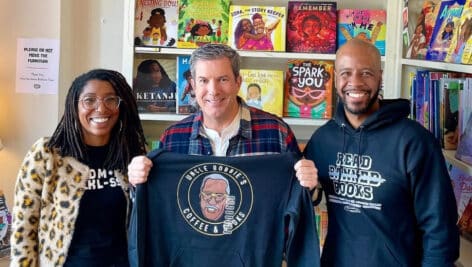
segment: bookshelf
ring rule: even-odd
[[[401,83],[402,90],[399,95],[404,98],[409,98],[408,76],[408,72],[418,69],[423,69],[467,73],[472,74],[472,65],[468,65],[434,61],[411,59],[405,58],[406,51],[401,51],[403,50],[401,34],[401,19],[399,19],[397,36],[399,36],[398,41],[397,52],[401,56],[397,66],[399,77],[398,78]],[[405,1],[408,3],[409,25],[408,24],[409,32],[411,33],[424,0],[403,0],[397,3],[397,10],[402,10],[404,6]],[[472,255],[469,253],[472,248],[472,242],[462,237],[461,238],[460,243],[461,247],[460,256],[457,266],[470,266],[472,263]],[[463,171],[469,174],[472,174],[472,166],[455,158],[455,150],[443,150],[443,153],[446,160]]]
[[[384,64],[387,62],[392,62],[397,61],[396,53],[397,49],[397,44],[393,40],[397,39],[391,34],[396,32],[396,18],[399,12],[395,8],[397,0],[389,0],[383,1],[369,0],[360,2],[355,0],[338,0],[333,2],[337,3],[338,8],[358,8],[381,9],[387,10],[387,35],[385,56],[381,57],[385,69],[384,74],[385,85],[384,96],[388,98],[400,97],[399,90],[393,90],[390,88],[397,88],[395,77],[399,76],[394,64]],[[169,48],[149,47],[134,47],[134,32],[135,0],[125,0],[124,17],[123,63],[123,73],[131,85],[134,76],[133,63],[135,57],[149,56],[150,55],[157,58],[173,58],[180,55],[190,55],[194,49]],[[335,55],[331,54],[296,53],[286,52],[242,51],[239,51],[242,58],[242,68],[263,68],[269,65],[271,69],[285,70],[287,59],[310,59],[334,61]],[[316,128],[324,124],[327,120],[319,119],[309,119],[289,118],[285,117],[284,119],[293,129],[298,139],[304,140],[308,139]],[[170,124],[183,118],[185,116],[170,114],[141,114],[141,118],[148,126],[152,121],[165,127]],[[257,0],[253,1],[241,0],[233,0],[230,4],[245,5],[264,5],[283,6],[287,7],[289,1],[285,0]],[[160,128],[153,127],[152,137],[160,136],[154,130],[161,131],[165,128]],[[144,132],[150,132],[146,127]]]

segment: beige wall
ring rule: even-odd
[[[0,60],[0,137],[6,147],[0,151],[0,189],[6,193],[8,207],[11,207],[13,199],[13,188],[18,170],[25,154],[33,142],[40,137],[51,135],[55,128],[64,108],[63,104],[66,93],[74,77],[90,68],[109,68],[121,71],[122,67],[123,19],[123,0],[83,0],[79,1],[67,0],[25,0],[5,1],[1,0],[0,5]],[[18,38],[43,38],[60,39],[61,51],[59,82],[59,95],[51,95],[16,94],[15,90],[16,44]]]

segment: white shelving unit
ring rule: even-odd
[[[399,80],[394,78],[400,76],[399,70],[395,68],[395,64],[391,64],[386,62],[397,62],[398,49],[395,41],[396,37],[391,34],[396,32],[397,23],[396,20],[399,12],[395,9],[397,0],[388,0],[382,1],[372,0],[368,0],[360,2],[355,0],[336,0],[338,8],[359,8],[382,9],[387,10],[387,28],[386,55],[381,58],[384,64],[384,76],[385,84],[384,97],[389,98],[400,97],[400,91],[392,89],[398,87],[395,82]],[[124,23],[125,37],[123,43],[123,74],[131,84],[134,75],[133,70],[133,60],[135,56],[155,55],[157,57],[169,58],[181,55],[190,55],[194,49],[165,48],[151,47],[134,47],[134,16],[135,0],[125,0],[125,18]],[[329,54],[292,53],[280,52],[248,51],[239,51],[242,58],[242,68],[257,67],[271,66],[272,69],[278,69],[285,70],[286,62],[289,59],[313,59],[335,61],[335,54]],[[298,139],[308,139],[316,128],[324,124],[327,120],[291,118],[283,118],[293,129]],[[153,121],[160,125],[166,126],[175,121],[181,120],[184,116],[180,115],[166,114],[141,114],[140,118],[148,124]],[[288,0],[257,0],[253,1],[241,0],[235,0],[231,4],[252,5],[266,5],[283,6],[287,7]],[[157,127],[153,127],[154,132]]]
[[[419,69],[426,69],[457,72],[468,73],[472,73],[472,65],[457,64],[442,62],[423,60],[409,59],[403,58],[401,32],[401,28],[398,28],[397,37],[398,35],[398,44],[399,54],[401,58],[397,67],[400,71],[401,75],[399,78],[401,82],[403,90],[400,94],[403,97],[409,97],[407,73],[412,70]],[[472,266],[472,254],[469,252],[472,251],[472,242],[462,237],[460,241],[461,246],[460,257],[457,266]],[[467,173],[472,174],[472,166],[455,158],[455,150],[443,150],[443,153],[446,159],[452,164]],[[424,0],[409,0],[409,21],[411,22],[416,20],[415,14],[418,14]],[[398,0],[398,10],[401,10],[403,6],[403,0]],[[399,17],[399,24],[401,24],[401,17]],[[413,9],[417,11],[410,11]]]

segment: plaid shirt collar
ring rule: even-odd
[[[249,107],[241,97],[237,96],[237,100],[241,108],[241,115],[240,128],[238,134],[244,138],[251,139],[252,134],[251,123],[251,117]],[[200,132],[203,122],[203,114],[201,110],[196,112],[192,125],[192,131],[190,139],[197,139],[200,134]]]

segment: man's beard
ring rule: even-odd
[[[356,115],[361,115],[369,112],[378,99],[380,88],[378,88],[369,100],[366,107],[359,109],[353,109],[349,107],[347,103],[345,103],[344,98],[338,94],[338,97],[343,104],[345,109],[350,113]]]

